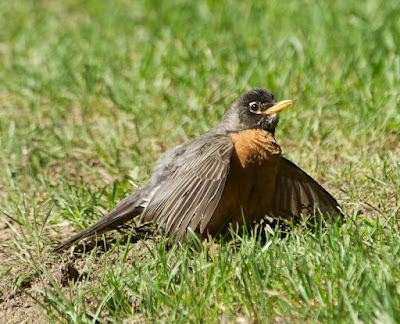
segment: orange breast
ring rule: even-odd
[[[279,165],[281,154],[281,150],[272,134],[263,130],[246,130],[238,133],[231,133],[230,136],[234,142],[235,148],[230,161],[230,169],[220,201],[206,229],[210,234],[214,234],[225,231],[230,223],[243,223],[243,217],[245,218],[246,224],[250,225],[261,220],[265,215],[270,206],[273,198],[275,185],[275,180]]]

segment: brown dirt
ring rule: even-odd
[[[90,286],[95,286],[100,284],[97,277],[93,276],[89,278],[87,276],[87,265],[89,256],[81,257],[84,248],[87,252],[91,251],[96,245],[94,241],[89,241],[84,244],[68,250],[58,255],[50,254],[46,256],[46,260],[50,260],[44,265],[33,265],[30,267],[25,264],[11,270],[7,275],[9,283],[0,285],[0,324],[7,323],[45,323],[52,320],[33,298],[47,306],[45,299],[39,290],[47,289],[53,289],[52,279],[65,296],[71,296],[70,283],[86,279],[87,278]],[[15,250],[11,245],[15,234],[4,222],[0,224],[1,241],[0,252],[0,264],[17,264],[19,261]],[[101,273],[104,263],[104,248],[101,241],[97,246],[97,254],[93,257],[97,260],[91,264],[91,274]],[[147,236],[146,230],[137,235],[132,244],[134,244],[133,250],[147,253],[148,249],[144,246],[143,241]],[[106,249],[108,250],[120,235],[117,233],[113,233],[107,236],[107,245]],[[96,301],[89,301],[86,306],[95,310],[98,305]],[[130,267],[134,260],[128,255],[125,266]],[[10,282],[19,280],[19,288]],[[115,257],[111,255],[107,259],[112,262]],[[146,242],[148,246],[152,242]],[[73,294],[72,299],[76,298]],[[0,283],[4,283],[4,279]]]
[[[34,304],[30,298],[16,291],[8,285],[2,284],[0,287],[0,323],[41,323],[44,319],[39,309]],[[0,265],[12,264],[15,262],[14,249],[11,247],[15,234],[11,228],[4,222],[0,222]],[[21,284],[28,289],[31,285],[30,280],[27,280]],[[9,275],[13,275],[13,271],[10,271]]]

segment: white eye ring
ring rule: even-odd
[[[256,102],[251,102],[249,105],[250,111],[253,113],[261,113],[260,110],[260,105]]]

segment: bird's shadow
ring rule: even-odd
[[[130,225],[127,224],[115,229],[122,235],[117,237],[115,234],[101,234],[103,235],[89,237],[83,240],[78,244],[73,247],[72,254],[76,257],[82,257],[90,253],[94,250],[96,250],[96,254],[103,254],[110,251],[114,249],[117,244],[121,246],[134,244],[140,241],[152,239],[156,230],[152,224],[147,224],[144,226],[137,226],[136,224]]]
[[[223,233],[218,234],[214,236],[201,235],[192,231],[188,231],[187,235],[179,243],[184,244],[194,251],[199,251],[203,249],[203,240],[212,240],[220,244],[240,244],[245,236],[254,238],[261,245],[265,244],[273,237],[284,239],[293,233],[301,231],[314,233],[326,227],[328,223],[332,222],[321,217],[309,216],[311,217],[292,217],[278,218],[266,217],[260,222],[252,226],[231,226]],[[118,244],[119,246],[132,245],[140,241],[151,240],[163,237],[159,235],[160,230],[155,224],[150,223],[139,226],[135,224],[131,225],[123,225],[116,229],[123,236],[117,237],[114,235],[103,235],[99,238],[85,240],[73,248],[73,255],[82,257],[96,249],[96,254],[102,254],[111,251]],[[177,243],[173,234],[170,238],[160,239],[165,242],[167,251]]]

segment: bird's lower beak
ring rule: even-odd
[[[277,103],[273,106],[264,111],[263,114],[271,114],[279,112],[285,109],[291,105],[292,104],[292,100],[284,100]]]

